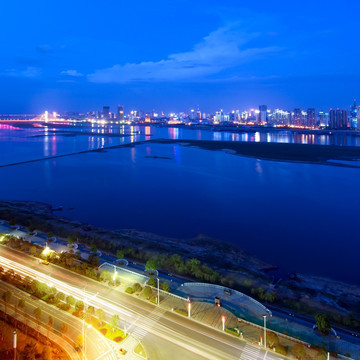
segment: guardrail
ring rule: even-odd
[[[194,283],[189,282],[191,283],[184,283],[183,286],[194,286],[213,287],[217,288],[223,291],[229,289],[231,292],[236,294],[241,297],[245,297],[250,301],[252,302],[261,308],[271,316],[272,316],[272,312],[262,304],[256,300],[251,297],[236,290],[230,289],[226,287],[221,286],[221,285],[205,283],[200,283],[192,282]]]
[[[99,266],[99,269],[105,266],[107,266],[111,268],[113,268],[115,267],[117,271],[119,270],[120,272],[123,271],[139,276],[140,276],[146,279],[147,281],[149,278],[149,277],[140,273],[133,271],[122,267],[116,266],[118,265],[111,264],[107,262],[105,262]]]

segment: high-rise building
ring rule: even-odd
[[[341,124],[340,128],[343,129],[347,129],[348,127],[348,111],[346,110],[342,110],[341,113]]]
[[[117,111],[117,120],[122,121],[124,120],[124,110],[123,106],[119,105],[118,104]]]
[[[264,124],[265,122],[266,124],[268,120],[267,117],[267,109],[268,111],[267,105],[260,105],[259,108],[258,122]]]
[[[314,108],[310,108],[307,110],[306,121],[306,126],[309,127],[314,128],[316,125],[316,110]]]
[[[329,125],[329,113],[326,113],[322,111],[320,111],[319,114],[319,126],[325,127]]]
[[[354,99],[354,103],[350,108],[350,127],[354,129],[356,129],[358,126],[358,122],[357,118],[358,114],[358,109],[356,103],[356,99]]]
[[[298,108],[297,107],[294,111],[292,121],[292,125],[297,126],[301,126],[302,124],[302,110]]]
[[[338,107],[336,110],[330,109],[329,116],[329,127],[332,129],[347,129],[348,127],[348,111],[346,110],[340,110]]]
[[[108,106],[103,106],[103,110],[102,115],[103,119],[109,119],[110,117],[110,107]]]
[[[336,114],[335,110],[331,109],[330,108],[329,115],[329,126],[331,129],[335,129],[336,127]]]

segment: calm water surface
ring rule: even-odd
[[[8,167],[0,168],[0,199],[45,201],[64,208],[62,215],[111,228],[134,228],[180,238],[193,236],[200,232],[231,242],[275,265],[279,265],[285,269],[330,276],[336,278],[358,283],[356,265],[360,247],[358,239],[358,210],[360,203],[360,170],[317,165],[284,163],[258,160],[224,153],[174,145],[146,144],[134,147],[115,149],[100,153],[89,153]],[[158,137],[177,139],[206,139],[242,141],[246,135],[249,141],[260,141],[262,136],[269,137],[268,141],[295,142],[290,134],[240,134],[171,128],[101,127],[66,128],[53,133],[52,129],[18,129],[6,128],[0,129],[0,165],[21,161],[103,147]],[[155,159],[147,156],[163,156],[171,159]],[[105,134],[130,135],[125,137],[109,136]],[[353,141],[341,139],[342,144]],[[315,142],[322,141],[320,136]]]

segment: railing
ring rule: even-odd
[[[245,297],[252,302],[261,308],[271,316],[272,316],[272,312],[262,304],[256,300],[251,297],[236,290],[231,289],[224,287],[220,285],[205,283],[199,283],[193,282],[195,283],[184,283],[183,286],[197,286],[210,287],[208,288],[214,287],[224,291],[225,290],[229,289],[231,292],[236,294],[241,297]]]

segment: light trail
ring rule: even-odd
[[[158,321],[149,321],[149,317],[131,309],[126,310],[114,304],[113,300],[103,298],[96,293],[86,295],[86,304],[102,309],[109,314],[116,313],[122,314],[132,319],[132,325],[151,333],[162,338],[191,352],[209,359],[217,360],[229,358],[229,354],[224,353],[224,351],[216,349],[216,355],[212,354],[207,343],[193,339],[188,335],[186,335],[188,343],[185,343],[185,336],[163,324],[158,323]],[[80,300],[84,300],[85,294],[81,296],[81,289],[69,285],[52,277],[33,269],[1,256],[0,257],[0,264],[9,269],[47,284],[51,284],[64,293]],[[243,347],[240,347],[218,338],[215,338],[204,332],[191,328],[192,332],[196,333],[205,337],[211,341],[216,341],[231,348],[237,352],[251,357],[253,359],[272,359],[281,360],[282,358],[275,355],[266,353],[262,354],[263,350],[248,343]],[[185,330],[189,330],[190,328],[180,324],[176,323],[176,325],[181,325]],[[175,324],[173,320],[164,317],[164,319]],[[259,357],[254,357],[256,351]],[[134,304],[135,308],[139,306]],[[234,358],[238,358],[237,354]]]

